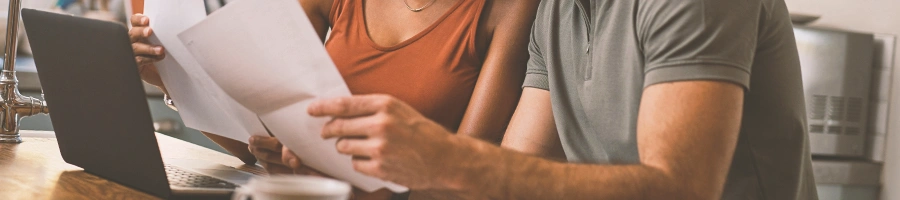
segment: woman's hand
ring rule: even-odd
[[[286,147],[283,146],[275,137],[257,136],[252,136],[249,141],[248,149],[257,159],[270,174],[291,174],[306,175],[324,177],[329,177],[304,165],[299,157]]]
[[[294,174],[314,176],[332,178],[324,174],[318,172],[307,166],[302,163],[302,161],[296,154],[286,147],[282,147],[281,158],[281,162],[290,168]]]
[[[291,168],[294,174],[300,175],[315,176],[329,178],[334,178],[319,172],[303,164],[300,158],[287,147],[283,147],[282,152],[282,162]],[[378,190],[374,192],[369,193],[353,186],[351,199],[358,200],[384,200],[391,199],[393,194],[390,190],[384,189]]]
[[[154,33],[149,26],[149,18],[141,14],[134,14],[131,19],[132,28],[129,32],[129,36],[132,43],[132,46],[142,79],[148,83],[159,87],[164,91],[166,91],[162,81],[155,65],[155,63],[165,58],[165,52],[162,46],[150,44],[147,39]]]
[[[282,145],[275,137],[257,136],[250,137],[248,149],[257,159],[270,174],[289,174],[294,173],[292,169],[282,162]]]

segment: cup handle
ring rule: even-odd
[[[252,189],[248,187],[244,186],[246,187],[239,187],[234,190],[234,193],[232,197],[232,200],[247,200],[252,199]]]

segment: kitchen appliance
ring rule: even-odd
[[[800,57],[807,110],[808,128],[812,155],[823,156],[848,157],[861,158],[866,156],[867,125],[873,61],[874,39],[873,34],[859,33],[840,30],[806,27],[795,27],[794,31]]]

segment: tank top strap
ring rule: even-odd
[[[476,42],[477,42],[477,35],[478,31],[479,23],[481,19],[485,5],[487,0],[471,0],[473,6],[475,6],[475,9],[472,9],[471,17],[472,15],[473,17],[471,21],[472,25],[469,28],[468,33],[468,37],[473,38],[466,44],[469,51],[470,56],[476,58],[480,61],[484,61],[483,60],[482,56],[478,54]]]
[[[357,1],[355,0],[334,0],[331,8],[328,15],[329,23],[330,24],[334,25],[336,21],[340,18],[343,12],[347,11],[348,7],[351,7],[351,8],[348,9],[352,9],[352,5],[354,4],[346,2],[349,1]]]

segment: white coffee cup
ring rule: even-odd
[[[245,200],[249,199],[256,200],[347,200],[350,196],[351,186],[344,182],[326,178],[307,176],[285,175],[278,175],[267,177],[258,177],[250,180],[248,184],[236,189],[233,196],[232,200]]]

